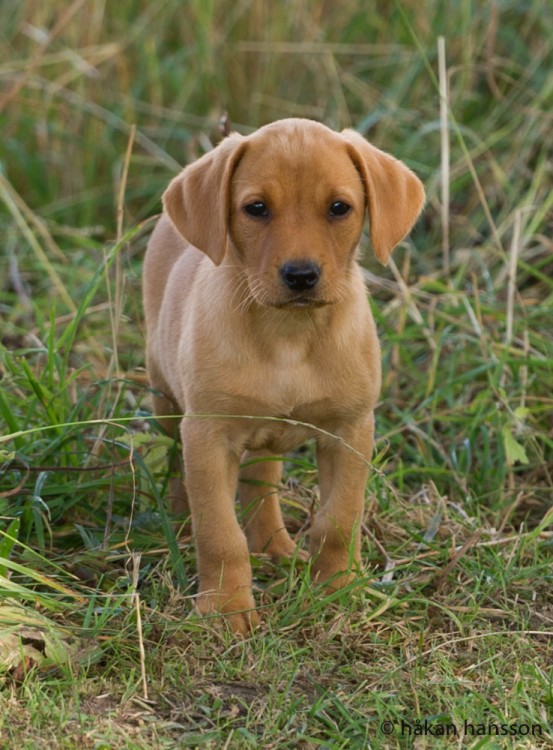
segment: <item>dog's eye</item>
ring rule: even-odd
[[[350,212],[351,206],[346,203],[342,201],[336,201],[331,204],[329,211],[329,215],[332,217],[340,217],[344,216]]]
[[[249,204],[244,207],[244,211],[249,215],[253,217],[260,218],[267,218],[269,214],[268,208],[264,202],[260,201],[256,201],[256,202]]]

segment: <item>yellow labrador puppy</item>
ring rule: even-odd
[[[185,415],[180,422],[186,491],[192,517],[199,572],[198,611],[224,613],[235,632],[243,633],[257,623],[248,551],[267,553],[276,557],[293,555],[294,546],[281,517],[277,491],[282,469],[279,460],[251,462],[239,475],[241,461],[283,454],[312,437],[316,439],[321,506],[309,535],[313,574],[333,587],[347,583],[360,556],[360,529],[368,470],[373,444],[373,411],[380,389],[380,349],[356,252],[368,210],[373,251],[384,264],[395,246],[410,231],[424,203],[424,189],[418,178],[402,163],[371,145],[354,130],[335,131],[306,119],[286,119],[267,125],[246,138],[234,133],[175,177],[163,196],[164,212],[152,234],[144,264],[144,301],[147,329],[147,364],[158,416]],[[241,479],[240,494],[246,533],[241,530],[235,511],[235,495]],[[167,429],[180,420],[165,420]]]

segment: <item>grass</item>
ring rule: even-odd
[[[360,1],[275,3],[82,1],[60,4],[28,1],[0,7],[0,690],[0,746],[8,748],[408,748],[547,748],[553,743],[553,510],[553,334],[552,188],[553,12],[547,0],[449,4],[403,0],[370,8]],[[174,445],[154,428],[145,373],[140,284],[142,254],[162,190],[180,165],[203,152],[217,137],[219,117],[224,110],[242,133],[280,116],[307,115],[339,128],[353,125],[415,169],[426,184],[429,206],[387,270],[375,264],[365,237],[363,258],[383,347],[384,386],[377,416],[378,441],[367,496],[363,554],[366,572],[355,588],[331,597],[312,587],[305,566],[278,566],[269,573],[255,559],[256,596],[264,615],[262,629],[240,642],[193,613],[195,563],[192,541],[165,509],[166,459]],[[290,528],[302,540],[316,493],[314,454],[310,448],[289,460],[284,512]],[[493,728],[503,724],[513,732],[495,737]],[[448,106],[440,108],[440,92],[448,91]]]

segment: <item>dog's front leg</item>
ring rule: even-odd
[[[206,421],[184,418],[181,427],[184,461],[185,481],[192,518],[193,531],[195,539],[199,577],[199,589],[197,608],[201,614],[218,613],[223,614],[234,631],[245,635],[259,620],[255,607],[252,590],[252,575],[246,538],[239,525],[235,511],[235,496],[238,478],[240,452],[235,453],[229,447],[222,430]]]
[[[315,518],[310,534],[310,547],[313,558],[312,573],[318,581],[329,581],[330,588],[340,588],[353,578],[352,568],[360,565],[360,535],[364,504],[364,495],[373,443],[374,421],[372,413],[364,421],[340,432],[340,440],[326,438],[318,440],[317,453],[321,506]]]

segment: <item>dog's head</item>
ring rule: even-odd
[[[411,229],[424,204],[424,189],[419,179],[402,163],[371,145],[353,129],[337,133],[316,122],[300,119],[286,119],[267,125],[248,137],[232,134],[213,150],[183,170],[170,184],[163,197],[165,210],[179,233],[190,243],[206,253],[217,266],[227,254],[227,262],[240,266],[246,275],[249,294],[258,304],[277,307],[312,307],[337,302],[347,290],[349,272],[353,264],[367,209],[369,214],[371,243],[378,259],[386,264],[392,250]]]

